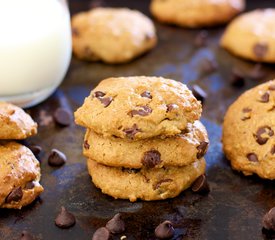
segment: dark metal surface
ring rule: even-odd
[[[77,239],[90,240],[95,229],[104,225],[117,212],[125,213],[127,230],[125,234],[128,239],[154,239],[153,235],[154,229],[161,221],[169,219],[176,223],[176,230],[178,239],[228,239],[232,240],[247,239],[269,239],[261,232],[261,220],[263,215],[267,210],[275,205],[275,196],[274,181],[265,181],[255,177],[245,177],[236,172],[232,171],[222,152],[220,140],[221,136],[221,122],[226,109],[244,90],[267,80],[275,77],[275,68],[271,65],[265,65],[264,70],[269,73],[263,81],[247,80],[244,88],[237,89],[230,86],[229,80],[232,67],[235,66],[246,71],[252,68],[254,64],[234,57],[219,47],[218,42],[224,27],[214,28],[209,30],[210,37],[209,46],[205,48],[195,48],[193,44],[195,36],[200,30],[189,30],[160,24],[156,22],[159,39],[159,44],[153,51],[128,64],[114,66],[101,63],[87,63],[73,59],[68,73],[64,82],[52,97],[40,105],[30,109],[32,115],[39,123],[41,114],[45,113],[50,114],[59,106],[67,107],[73,111],[82,104],[84,98],[99,81],[107,77],[116,76],[141,75],[154,75],[168,77],[184,82],[190,87],[194,84],[198,84],[207,91],[208,97],[205,102],[203,116],[203,122],[206,126],[211,140],[211,145],[206,157],[207,161],[207,176],[212,190],[208,196],[195,195],[189,189],[176,198],[164,201],[131,203],[123,200],[115,200],[103,194],[91,184],[90,178],[87,172],[85,159],[82,155],[81,145],[83,141],[84,129],[73,125],[68,128],[61,128],[52,123],[48,126],[40,126],[38,135],[28,141],[42,146],[45,152],[41,155],[42,175],[42,183],[46,191],[41,195],[41,199],[20,211],[10,210],[0,210],[0,239],[17,239],[22,230],[28,230],[39,239],[63,239],[70,240]],[[75,214],[77,221],[76,226],[68,230],[58,229],[54,224],[54,219],[62,205]],[[65,152],[69,158],[66,165],[60,168],[49,167],[46,160],[51,148],[57,148]],[[105,1],[106,6],[127,6],[138,9],[147,14],[149,1],[116,1]],[[205,58],[216,59],[219,65],[218,71],[208,75],[200,73],[200,62]],[[88,8],[90,1],[74,0],[69,4],[73,13]],[[275,6],[274,1],[254,1],[248,0],[248,9]]]

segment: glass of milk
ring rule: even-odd
[[[60,84],[64,77],[70,63],[72,46],[71,41],[70,15],[65,0],[0,0],[0,101],[6,101],[11,102],[23,107],[29,107],[39,103],[51,95]]]

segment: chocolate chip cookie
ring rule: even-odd
[[[161,139],[156,137],[154,138],[134,141],[112,137],[106,138],[98,134],[91,130],[87,130],[83,147],[84,155],[87,157],[105,165],[117,167],[136,168],[148,167],[149,168],[161,168],[164,166],[185,166],[203,157],[207,149],[209,141],[207,135],[206,129],[204,127],[198,120],[193,124],[188,124],[187,128],[182,133],[172,137]]]
[[[164,0],[152,0],[150,9],[153,16],[162,22],[179,25],[180,26],[193,28],[200,27],[212,26],[225,23],[229,21],[240,12],[244,10],[245,6],[245,0],[221,0],[217,1],[209,0]]]
[[[241,15],[234,20],[230,24],[227,28],[221,40],[221,46],[228,50],[230,52],[240,57],[254,61],[259,62],[264,62],[275,63],[275,47],[274,40],[275,24],[274,26],[275,18],[275,9],[261,9],[259,10],[255,10]]]
[[[193,182],[201,175],[205,172],[205,162],[204,157],[184,167],[165,167],[156,169],[144,168],[137,170],[138,169],[120,168],[111,167],[100,164],[88,158],[88,169],[94,184],[101,189],[103,193],[107,194],[115,198],[128,199],[132,202],[136,201],[138,199],[149,201],[154,200],[161,200],[175,197],[181,193],[184,190],[190,187]]]
[[[182,83],[172,80],[159,77],[149,77],[141,76],[139,77],[129,77],[111,78],[104,80],[91,92],[90,96],[86,98],[84,104],[75,113],[76,123],[92,130],[97,133],[107,137],[112,137],[127,138],[133,140],[143,139],[162,135],[167,136],[172,136],[180,133],[187,127],[188,123],[192,123],[200,118],[201,112],[201,103],[195,98],[190,90]]]
[[[250,175],[254,173],[258,175],[262,178],[271,179],[275,179],[275,98],[275,79],[251,89],[240,96],[229,108],[224,119],[223,130],[223,134],[222,138],[224,151],[227,157],[231,162],[233,168],[244,173],[246,175]]]
[[[74,54],[80,59],[92,61],[103,61],[107,63],[122,63],[127,62],[153,48],[157,42],[156,32],[153,22],[147,17],[140,12],[124,8],[96,8],[87,12],[83,12],[75,15],[72,19],[73,49]]]
[[[12,104],[4,102],[0,102],[0,139],[4,140],[4,139],[8,140],[9,139],[24,139],[37,133],[37,123],[35,123],[29,115],[20,108]]]
[[[34,201],[37,196],[43,191],[43,187],[39,183],[41,173],[39,163],[31,151],[26,147],[15,142],[11,142],[7,143],[2,142],[0,145],[0,152],[1,156],[0,161],[0,208],[9,208],[20,209]]]

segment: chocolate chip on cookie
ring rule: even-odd
[[[166,105],[167,109],[166,112],[170,112],[174,110],[174,109],[178,109],[178,105],[173,103],[169,104]]]
[[[250,153],[246,155],[247,159],[251,162],[259,162],[258,157],[255,153]]]
[[[35,185],[33,181],[30,181],[26,183],[25,188],[26,189],[32,189],[36,186]]]
[[[270,152],[273,156],[275,153],[275,145],[273,145]]]
[[[57,216],[55,220],[55,225],[60,228],[64,229],[69,228],[75,225],[76,221],[76,220],[73,214],[69,212],[62,206],[61,209],[60,213]]]
[[[153,190],[156,190],[160,188],[163,183],[171,182],[174,180],[167,178],[169,179],[163,179],[159,181],[153,186]]]
[[[96,91],[94,94],[95,97],[98,98],[104,97],[106,94],[105,93],[100,91]]]
[[[160,155],[159,151],[152,149],[152,150],[145,152],[141,161],[143,165],[144,166],[148,168],[153,168],[157,165],[161,163],[161,153]]]
[[[202,158],[205,154],[209,143],[208,142],[202,141],[197,147],[198,152],[197,153],[197,157],[198,159]]]
[[[88,150],[90,147],[90,146],[87,140],[85,140],[83,146],[84,148]]]
[[[204,194],[209,193],[210,189],[209,185],[206,178],[205,174],[204,174],[200,176],[199,176],[192,185],[192,188],[191,188],[193,192]]]
[[[152,113],[152,109],[150,107],[146,106],[139,106],[139,109],[137,110],[133,110],[129,112],[129,115],[132,117],[136,115],[143,116],[147,116]]]
[[[256,56],[256,57],[261,58],[265,57],[266,53],[267,55],[268,49],[268,45],[264,43],[258,43],[253,46],[253,51]]]
[[[269,102],[270,95],[269,92],[266,92],[262,95],[261,96],[259,100],[260,102],[265,103]]]
[[[122,131],[126,134],[126,136],[127,138],[132,139],[134,138],[135,134],[137,134],[137,133],[142,131],[138,128],[137,124],[134,124],[131,128],[127,128]]]
[[[152,99],[152,95],[151,95],[150,91],[143,91],[145,92],[141,93],[141,96],[147,98]]]
[[[23,192],[21,187],[17,187],[13,189],[6,198],[5,201],[6,203],[17,202],[21,200],[23,196]]]
[[[102,97],[98,98],[101,103],[102,103],[105,108],[109,106],[113,100],[113,98],[111,97],[107,97],[103,98],[105,97]]]
[[[163,222],[156,227],[155,232],[155,236],[160,239],[169,239],[173,237],[175,232],[175,230],[173,226],[172,222],[171,222],[167,220]]]
[[[256,140],[258,144],[262,145],[266,143],[270,137],[274,135],[274,131],[270,128],[272,127],[266,126],[265,126],[258,128],[258,129],[255,135]]]
[[[105,227],[100,227],[102,228],[97,229],[95,233],[93,235],[92,240],[109,240],[111,237],[109,230]]]
[[[125,230],[125,222],[122,220],[121,215],[120,213],[119,213],[115,215],[112,219],[107,222],[106,227],[110,232],[114,234],[118,234],[124,232]]]

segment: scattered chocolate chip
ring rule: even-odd
[[[262,65],[258,63],[259,64],[256,64],[253,68],[248,74],[248,78],[252,79],[253,80],[258,80],[264,78],[266,76],[266,72],[263,71],[263,69]]]
[[[29,148],[35,156],[38,156],[42,150],[42,148],[40,146],[36,145],[30,145],[28,146]]]
[[[173,237],[175,232],[173,225],[171,222],[166,220],[167,221],[165,221],[157,226],[155,230],[155,236],[160,239],[168,239]]]
[[[87,140],[85,140],[83,145],[85,150],[86,148],[87,150],[91,147],[90,146]]]
[[[161,163],[161,155],[159,151],[155,150],[152,150],[145,152],[141,161],[143,165],[144,166],[148,168],[153,168],[157,165]]]
[[[76,27],[72,27],[72,34],[74,37],[78,37],[80,35],[78,29]]]
[[[208,32],[204,30],[202,31],[200,31],[195,38],[195,39],[194,43],[196,47],[203,47],[207,45]]]
[[[268,90],[273,91],[275,91],[275,85],[270,85],[268,88]]]
[[[104,97],[106,94],[100,91],[96,91],[94,94],[95,97],[97,98]]]
[[[243,108],[242,111],[244,113],[248,113],[252,111],[252,109],[247,107],[245,108]]]
[[[61,166],[66,163],[67,159],[66,155],[62,152],[56,149],[52,149],[51,153],[48,158],[48,164],[51,166]]]
[[[70,111],[64,108],[58,108],[54,113],[54,119],[56,123],[62,126],[69,126],[71,124],[72,120],[72,115]]]
[[[35,186],[34,182],[32,181],[28,182],[27,182],[25,186],[25,189],[33,189]]]
[[[76,221],[76,220],[73,214],[69,212],[62,206],[61,209],[60,213],[57,216],[55,220],[55,225],[60,228],[64,229],[69,228],[75,225]]]
[[[192,92],[196,99],[202,102],[203,104],[206,98],[207,98],[207,94],[201,87],[197,85],[193,85],[192,90]]]
[[[167,109],[166,112],[170,112],[174,109],[177,109],[178,107],[178,105],[173,103],[172,104],[168,104],[166,105]]]
[[[106,227],[102,227],[98,229],[97,229],[95,233],[93,235],[92,240],[109,240],[111,236],[109,231]]]
[[[106,227],[111,233],[115,234],[119,234],[125,231],[125,224],[121,217],[121,214],[119,213],[115,215],[112,219],[107,222]]]
[[[122,131],[127,135],[125,136],[131,139],[134,139],[135,134],[138,134],[136,133],[141,132],[140,128],[139,130],[137,124],[134,124],[131,128],[127,128]]]
[[[256,57],[261,58],[262,58],[267,54],[268,50],[268,45],[264,43],[258,43],[254,45],[253,50],[253,51],[256,56]]]
[[[272,147],[270,152],[273,156],[275,153],[275,145],[272,146],[274,147]]]
[[[197,159],[198,159],[202,158],[205,154],[207,150],[208,144],[210,143],[203,141],[197,146],[198,153],[197,151]]]
[[[238,88],[240,88],[244,86],[245,84],[245,78],[243,74],[238,69],[234,68],[232,71],[232,76],[231,74],[230,82],[231,86]]]
[[[109,106],[113,100],[113,98],[111,97],[106,97],[104,98],[98,98],[102,104],[103,104],[105,108]]]
[[[203,73],[208,74],[213,72],[217,70],[217,64],[214,60],[208,59],[203,59],[203,60],[200,65],[200,69]]]
[[[258,158],[256,154],[254,153],[250,153],[246,155],[247,159],[252,162],[258,162]]]
[[[22,231],[21,235],[20,240],[34,240],[34,238],[28,231],[24,230],[25,231]]]
[[[141,93],[141,96],[147,98],[152,99],[151,93],[148,91],[143,91],[145,92]]]
[[[267,92],[265,92],[260,98],[260,102],[265,103],[269,102],[269,98],[270,94]]]
[[[275,231],[275,207],[271,209],[264,215],[263,219],[262,223],[263,221],[263,228],[265,228],[267,230]]]
[[[124,172],[126,172],[130,174],[136,173],[135,174],[141,171],[139,170],[141,169],[127,168],[123,167],[120,169]]]
[[[266,126],[265,126],[258,128],[258,129],[255,135],[256,140],[258,144],[262,145],[266,143],[270,137],[274,135],[274,131],[270,128],[272,127]]]
[[[171,179],[163,179],[159,181],[153,186],[153,190],[156,190],[160,188],[160,186],[164,183],[174,181]]]
[[[204,194],[209,193],[210,189],[210,188],[205,175],[204,174],[200,176],[199,176],[192,185],[192,188],[191,188],[193,192]]]
[[[143,116],[148,116],[151,112],[152,114],[152,109],[150,107],[146,106],[140,106],[138,110],[133,110],[129,112],[129,115],[132,117],[136,115]]]
[[[7,203],[11,203],[12,201],[17,202],[18,202],[22,199],[23,195],[23,192],[21,187],[17,187],[13,189],[6,198],[5,201]]]

